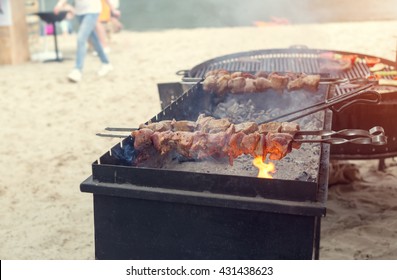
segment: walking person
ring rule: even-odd
[[[111,13],[111,20],[113,32],[116,33],[120,32],[122,30],[123,26],[120,20],[121,13]],[[120,2],[119,0],[110,0],[110,2],[114,9],[118,10],[119,12]]]
[[[79,82],[82,78],[82,72],[87,49],[87,43],[90,38],[90,40],[101,61],[102,65],[98,72],[98,76],[104,76],[114,69],[113,68],[108,59],[98,38],[95,28],[97,20],[102,8],[101,0],[75,0],[75,13],[80,25],[77,34],[77,43],[75,67],[68,75],[68,79],[73,82]],[[57,15],[67,0],[59,0],[54,9],[54,13]],[[119,11],[114,9],[112,5],[109,2],[109,0],[105,0],[108,4],[113,13],[119,13]]]

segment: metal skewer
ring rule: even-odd
[[[105,130],[108,131],[113,131],[126,132],[130,132],[136,130],[138,130],[138,128],[124,128],[110,127],[106,127]]]
[[[340,144],[349,143],[360,144],[383,145],[387,143],[387,138],[384,134],[384,127],[376,126],[368,130],[356,129],[345,129],[337,131],[329,130],[298,131],[294,135],[294,142],[305,143],[317,143]],[[131,136],[129,135],[108,134],[104,133],[97,133],[96,135],[101,137],[124,138]],[[317,136],[321,139],[314,139],[296,138],[301,136]],[[356,138],[346,138],[338,137],[332,138],[332,136],[337,136],[354,137]],[[124,131],[127,129],[123,128],[121,129]],[[288,131],[284,131],[283,133],[288,133]]]
[[[125,138],[129,136],[130,135],[124,135],[114,134],[100,133],[96,133],[96,136],[102,137],[115,138]]]

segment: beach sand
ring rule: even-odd
[[[292,45],[306,45],[311,48],[331,49],[369,54],[395,60],[397,21],[379,22],[337,23],[283,26],[154,31],[150,32],[122,32],[112,36],[110,59],[115,69],[108,77],[98,78],[96,72],[100,65],[98,58],[91,55],[86,57],[83,81],[78,84],[69,83],[65,77],[74,64],[75,36],[59,37],[59,47],[65,57],[72,58],[61,63],[44,63],[34,62],[13,66],[0,66],[0,123],[2,139],[0,145],[0,259],[94,259],[94,239],[92,194],[80,193],[79,184],[91,174],[91,163],[116,143],[117,139],[100,138],[94,135],[108,126],[123,127],[135,127],[149,119],[161,110],[156,83],[180,81],[181,77],[175,74],[178,70],[190,68],[206,60],[222,55],[245,51],[273,48],[287,48]],[[397,167],[391,159],[386,162],[388,166],[385,172],[377,171],[377,160],[354,162],[364,180],[355,180],[351,183],[333,185],[329,190],[326,217],[322,219],[320,259],[397,259]],[[48,45],[52,45],[52,37],[48,37]]]

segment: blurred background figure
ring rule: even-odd
[[[82,72],[87,49],[87,42],[90,40],[94,48],[97,53],[102,65],[98,72],[97,71],[98,76],[104,76],[114,69],[112,67],[99,39],[95,27],[102,9],[101,0],[74,0],[76,17],[79,22],[79,28],[77,34],[77,44],[75,68],[69,73],[68,78],[71,82],[79,82],[82,78]],[[57,15],[68,0],[59,0],[54,8],[54,13]],[[114,13],[116,14],[119,12],[115,10]],[[108,0],[104,0],[108,5]]]
[[[105,53],[109,53],[110,51],[109,42],[108,29],[108,25],[110,22],[111,16],[111,12],[110,1],[102,0],[101,1],[102,5],[102,9],[100,14],[99,15],[97,23],[95,28],[98,35],[99,41],[100,41],[105,52]],[[93,52],[94,55],[97,55],[97,53]]]
[[[67,11],[67,13],[65,19],[60,22],[60,26],[62,34],[65,36],[73,33],[73,26],[72,21],[74,17],[74,7],[67,3],[65,3],[63,7],[62,6],[61,11]]]
[[[101,0],[102,4],[102,9],[96,24],[96,30],[99,39],[106,54],[110,53],[111,49],[110,48],[111,33],[113,32],[113,23],[112,18],[119,18],[121,13],[118,9],[119,5],[119,1]],[[97,51],[93,51],[93,55],[97,55]],[[122,28],[119,26],[119,30]]]
[[[117,16],[113,13],[111,13],[111,19],[112,31],[115,33],[117,33],[121,31],[123,27],[122,23],[120,22],[120,18],[121,14],[120,12]],[[119,11],[119,4],[120,6],[119,0],[109,0],[109,1],[113,7],[115,9]]]

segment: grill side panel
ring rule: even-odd
[[[195,205],[97,195],[94,195],[95,229],[95,245],[96,259],[147,259],[151,260],[174,259],[311,259],[313,255],[315,217],[268,213],[260,211],[250,211],[238,209],[199,206]]]

